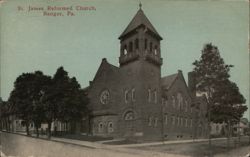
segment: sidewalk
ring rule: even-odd
[[[200,139],[182,140],[164,141],[155,142],[143,143],[133,144],[129,144],[113,145],[105,144],[103,143],[108,141],[103,141],[93,142],[77,140],[72,139],[60,138],[52,137],[51,139],[52,141],[65,142],[73,144],[75,144],[91,148],[123,148],[140,147],[146,146],[163,145],[175,144],[190,143],[206,142],[209,140],[207,139]],[[226,138],[213,138],[215,139],[211,139],[211,141],[226,140]],[[115,139],[113,140],[109,140],[110,142],[113,141],[118,141],[123,139]]]
[[[106,145],[105,145],[101,143],[94,142],[84,141],[71,139],[61,138],[51,137],[51,141],[64,142],[72,144],[75,144],[80,145],[86,147],[95,149],[96,148],[106,148]]]
[[[124,147],[128,148],[131,147],[136,147],[149,146],[160,145],[165,144],[163,145],[174,144],[189,143],[204,142],[209,140],[207,139],[192,139],[190,140],[176,140],[168,141],[152,142],[147,143],[131,144],[115,145],[109,145],[109,147],[121,148]],[[221,140],[225,140],[227,138],[218,138],[214,139],[211,139],[211,141]]]

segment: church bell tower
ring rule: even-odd
[[[142,9],[140,3],[139,8],[136,14],[123,32],[119,37],[120,43],[120,55],[119,60],[121,75],[121,89],[125,91],[124,93],[129,93],[131,90],[131,96],[135,99],[132,101],[121,105],[124,110],[122,110],[122,115],[126,115],[126,111],[131,111],[134,115],[131,121],[121,120],[120,124],[122,125],[121,131],[124,136],[128,136],[132,137],[132,139],[136,138],[147,139],[154,139],[161,138],[161,131],[160,127],[162,122],[162,118],[159,113],[161,113],[161,89],[160,85],[161,77],[161,68],[162,62],[160,44],[162,37],[158,33],[147,17],[145,15]],[[154,125],[149,124],[148,122],[154,120]]]
[[[162,64],[161,52],[160,47],[160,42],[162,38],[148,19],[141,8],[142,6],[140,2],[139,8],[140,7],[136,14],[133,18],[132,20],[120,36],[119,38],[120,40],[120,55],[119,59],[120,67],[124,66],[136,60],[144,59],[153,64],[157,66],[161,66]]]

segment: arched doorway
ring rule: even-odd
[[[130,137],[134,135],[136,129],[135,128],[135,112],[131,110],[127,111],[126,111],[123,116],[124,126],[124,136],[126,137]]]

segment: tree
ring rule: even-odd
[[[27,135],[30,135],[29,129],[29,125],[32,120],[32,118],[31,114],[33,110],[32,107],[32,94],[33,89],[31,89],[31,85],[34,78],[34,75],[31,73],[23,73],[23,74],[19,76],[16,80],[14,84],[14,88],[10,95],[8,102],[11,104],[11,113],[19,118],[20,118],[25,121]]]
[[[40,100],[42,96],[42,94],[45,88],[49,85],[50,77],[45,75],[40,71],[37,71],[33,73],[24,73],[17,78],[14,84],[14,88],[9,98],[8,102],[10,103],[11,111],[12,115],[14,115],[21,119],[25,121],[27,135],[30,135],[29,128],[30,123],[33,122],[35,125],[37,136],[39,136],[39,134],[38,129],[42,122],[45,116],[43,111],[43,107]]]
[[[39,136],[39,132],[38,130],[41,125],[41,123],[46,122],[48,125],[48,136],[50,139],[51,133],[51,126],[52,122],[58,120],[64,122],[71,122],[79,120],[87,113],[87,109],[88,99],[86,94],[81,90],[80,86],[75,77],[71,78],[69,77],[67,72],[62,68],[64,67],[59,67],[56,72],[52,79],[50,76],[48,76],[43,74],[40,70],[33,73],[24,73],[17,78],[14,84],[14,88],[9,98],[8,103],[10,104],[8,108],[10,109],[12,114],[25,121],[27,135],[29,135],[29,125],[32,121],[36,129],[37,136]]]
[[[31,115],[32,113],[32,120],[34,124],[36,131],[37,137],[39,137],[39,130],[38,130],[40,127],[45,118],[44,106],[41,101],[41,99],[45,90],[49,85],[50,87],[51,77],[46,75],[45,75],[41,72],[40,71],[36,71],[34,74],[34,79],[32,83],[33,92],[31,93],[33,94],[32,101],[32,110],[33,108]]]
[[[61,111],[59,114],[59,121],[60,121],[72,124],[71,125],[71,132],[73,128],[74,129],[73,125],[74,127],[75,122],[79,122],[85,116],[87,116],[88,112],[87,106],[88,100],[86,93],[81,89],[79,88],[75,88],[77,89],[72,89],[71,92],[69,90],[68,96],[64,98],[63,102],[59,107],[59,111]]]
[[[234,66],[225,64],[223,58],[220,57],[220,54],[218,48],[210,43],[204,46],[200,60],[196,60],[193,64],[195,66],[193,71],[194,71],[196,78],[196,87],[199,92],[203,92],[208,96],[206,97],[210,98],[213,91],[220,83],[221,82],[229,78],[230,77],[229,72],[231,67],[233,67]]]
[[[4,101],[3,102],[1,98],[0,102],[1,100],[0,105],[0,130],[6,129],[4,130],[10,131],[10,122],[9,118],[10,114],[10,107],[8,103],[9,102]]]
[[[51,124],[52,122],[57,120],[62,122],[66,122],[66,123],[79,120],[87,113],[87,108],[88,100],[86,94],[81,90],[80,86],[75,77],[71,78],[69,77],[67,72],[62,68],[64,67],[59,67],[56,72],[52,79],[52,82],[50,86],[45,91],[42,102],[45,106],[46,119],[48,124],[48,138],[50,138],[51,134]]]
[[[244,97],[240,93],[237,85],[229,80],[230,76],[229,72],[232,65],[225,64],[223,58],[221,58],[218,48],[210,43],[204,46],[200,60],[196,60],[193,64],[195,66],[193,71],[194,71],[196,79],[196,88],[198,92],[205,93],[207,97],[208,101],[208,116],[209,126],[211,121],[214,122],[231,122],[230,118],[234,117],[237,118],[242,116],[243,112],[245,111],[245,107],[241,107],[244,102]],[[209,132],[209,144],[211,147],[211,137]]]
[[[217,88],[214,93],[213,100],[214,104],[211,108],[211,120],[216,123],[223,123],[223,122],[227,124],[227,145],[229,148],[229,143],[232,132],[231,126],[240,123],[240,120],[244,113],[247,109],[247,107],[243,105],[246,101],[243,95],[241,94],[237,85],[229,80],[225,80],[218,90]]]
[[[225,122],[228,124],[235,124],[239,122],[244,113],[247,109],[247,107],[243,105],[246,101],[243,95],[241,94],[237,85],[229,80],[225,80],[218,90],[216,89],[213,94],[213,100],[214,104],[211,109],[213,111],[211,114],[211,120],[216,123],[221,123]]]

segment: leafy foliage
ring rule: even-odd
[[[48,85],[47,83],[51,77],[44,75],[41,71],[37,71],[33,73],[24,73],[17,78],[14,84],[14,90],[12,91],[8,101],[10,103],[11,109],[11,113],[21,119],[25,120],[27,132],[28,135],[29,133],[28,126],[30,122],[34,122],[35,126],[38,128],[43,121],[44,115],[42,104],[40,103],[41,93],[43,92],[44,88],[44,87]]]
[[[50,76],[44,75],[41,71],[37,71],[33,73],[24,73],[17,78],[14,84],[14,90],[12,91],[8,101],[11,105],[11,114],[15,115],[21,119],[25,120],[27,128],[27,134],[29,134],[28,128],[29,122],[34,122],[36,128],[38,129],[43,122],[47,122],[49,126],[49,137],[50,133],[51,123],[56,120],[64,122],[68,122],[76,120],[80,120],[88,111],[87,107],[88,99],[86,94],[81,88],[75,77],[71,78],[69,77],[67,72],[60,66],[52,79]]]
[[[10,130],[10,126],[8,125],[10,113],[10,105],[7,103],[9,102],[3,101],[0,99],[0,120],[1,126],[0,124],[0,129],[4,129],[8,131]]]
[[[221,57],[218,48],[210,43],[204,46],[200,60],[196,60],[193,64],[195,66],[193,71],[194,71],[196,78],[196,87],[198,92],[205,93],[208,99],[209,105],[209,113],[211,113],[211,121],[218,123],[227,122],[225,123],[233,122],[240,119],[243,115],[247,108],[247,107],[241,104],[245,104],[245,99],[242,94],[241,94],[237,85],[229,80],[230,76],[229,72],[232,65],[225,64],[224,60]]]
[[[213,100],[214,104],[212,107],[212,117],[211,115],[212,121],[219,123],[231,121],[231,124],[239,122],[244,113],[247,109],[247,107],[243,105],[246,101],[244,97],[239,91],[239,89],[236,84],[230,81],[231,80],[227,80],[223,82],[223,85],[213,93]]]
[[[230,77],[229,72],[231,67],[233,67],[234,66],[225,64],[223,58],[221,58],[218,48],[210,43],[205,45],[203,51],[202,49],[202,53],[201,57],[199,61],[197,60],[192,64],[196,67],[194,67],[194,71],[196,75],[197,86],[196,86],[199,91],[203,92],[207,92],[210,90],[212,91],[219,84]]]
[[[81,119],[87,108],[86,103],[87,105],[88,101],[86,94],[80,89],[80,86],[75,77],[71,78],[69,78],[68,74],[61,66],[57,71],[52,79],[52,83],[50,87],[45,91],[43,101],[47,109],[46,108],[47,114],[47,118],[51,120],[69,121],[72,120]]]

